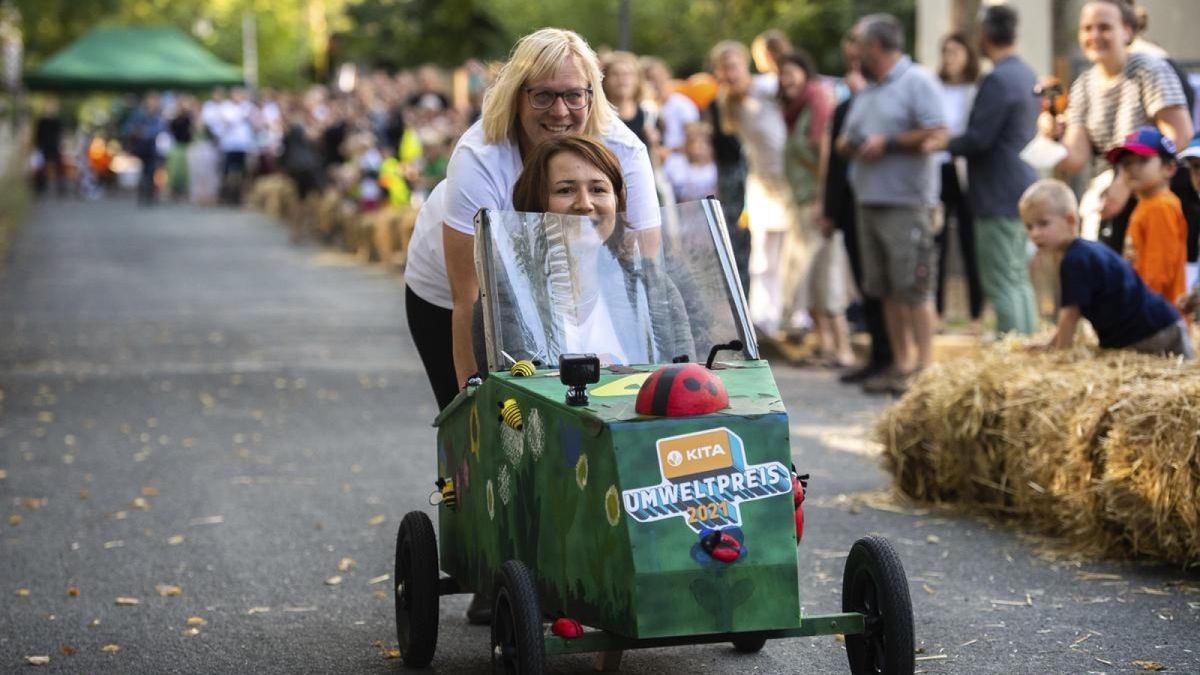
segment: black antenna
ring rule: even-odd
[[[740,351],[744,349],[744,344],[739,340],[735,339],[727,343],[714,345],[709,354],[706,364],[706,368],[711,370],[718,352],[727,350]]]

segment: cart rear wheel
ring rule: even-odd
[[[420,668],[427,666],[434,656],[437,640],[439,614],[438,555],[435,531],[429,518],[424,512],[412,511],[404,517],[398,530],[394,569],[396,622],[399,647],[406,667]]]
[[[759,652],[764,646],[767,640],[766,638],[753,634],[736,636],[732,641],[732,645],[737,652],[745,654],[753,654]]]
[[[521,675],[542,674],[545,666],[545,647],[540,602],[535,581],[529,567],[521,561],[511,560],[505,562],[497,576],[494,593],[491,636],[492,659],[493,671]]]
[[[907,579],[898,555],[889,542],[881,537],[869,536],[858,540],[853,546],[847,559],[843,579],[843,612],[860,612],[864,615],[865,633],[858,635],[847,635],[845,643],[852,674],[911,675],[915,669],[913,618]]]

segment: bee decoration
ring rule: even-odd
[[[515,377],[529,377],[534,375],[536,371],[536,366],[531,360],[521,360],[514,363],[510,369],[510,374]]]
[[[453,480],[448,478],[439,478],[434,484],[439,488],[430,495],[429,501],[431,505],[435,505],[442,504],[451,509],[455,509],[457,504],[457,498]]]
[[[510,398],[498,404],[500,410],[499,419],[505,424],[515,430],[521,431],[523,427],[522,413],[515,399]]]

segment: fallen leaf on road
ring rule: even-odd
[[[192,626],[202,626],[207,624],[207,621],[201,617],[194,616],[188,618],[185,625]]]
[[[64,644],[60,648],[60,652],[66,656],[70,656],[76,653],[77,649],[73,646]]]
[[[30,590],[26,588],[21,588],[16,590],[16,595],[20,597],[30,597]]]
[[[270,607],[258,606],[257,607],[253,607],[248,610],[248,614],[252,615],[257,614],[270,612]]]
[[[88,500],[91,496],[90,490],[84,489],[79,490],[79,500]]]
[[[181,634],[186,637],[192,637],[196,636],[200,634],[200,629],[193,627],[187,628],[181,631]]]
[[[43,423],[52,423],[54,420],[54,416],[53,412],[47,411],[42,411],[38,413],[37,418],[38,422]]]
[[[112,653],[116,653],[120,651],[121,647],[118,645],[113,643],[109,643],[101,647],[101,652]]]
[[[149,503],[145,498],[141,497],[137,497],[130,502],[130,506],[144,511],[148,511],[151,507]]]
[[[356,561],[349,557],[345,557],[340,559],[337,565],[338,570],[341,572],[346,572],[356,566]]]
[[[172,597],[181,595],[183,591],[182,587],[176,585],[164,584],[157,584],[155,588],[161,597]]]
[[[132,606],[140,604],[140,600],[138,598],[130,597],[117,597],[115,600],[115,604],[119,606]]]
[[[89,627],[90,627],[94,628],[99,626],[101,622],[100,619],[94,619],[89,623]]]
[[[333,576],[326,579],[324,583],[330,586],[335,586],[341,584],[343,580],[341,576]]]
[[[143,486],[141,490],[142,496],[146,497],[159,496],[159,490],[157,487],[147,486]]]
[[[930,544],[937,544],[941,542],[940,538],[936,535],[927,535],[926,542]]]
[[[128,512],[124,511],[118,511],[111,514],[112,519],[117,520],[125,520],[128,516]]]
[[[166,540],[169,545],[177,545],[183,543],[184,539],[183,535],[172,535]]]
[[[11,526],[19,526],[23,521],[22,515],[17,514],[13,514],[8,519],[8,524]]]
[[[45,655],[40,655],[38,656],[26,656],[25,658],[28,664],[36,666],[42,666],[50,664],[50,657]]]
[[[388,659],[396,659],[401,658],[402,655],[400,649],[388,649],[383,651],[383,658]]]
[[[377,515],[369,519],[368,524],[373,526],[377,526],[383,524],[386,520],[385,515]]]
[[[1146,661],[1136,660],[1131,663],[1145,671],[1161,671],[1166,670],[1166,666],[1158,662],[1152,661]]]
[[[79,597],[80,593],[80,589],[77,587],[69,587],[66,592],[67,597]]]
[[[71,434],[67,434],[64,438],[64,444],[68,446],[74,446],[77,444],[77,440],[75,436]]]
[[[189,521],[189,525],[204,525],[221,524],[225,521],[222,515],[216,515],[214,516],[210,516],[194,518]]]
[[[377,599],[388,599],[388,592],[377,590],[372,593],[373,597]]]
[[[384,582],[390,580],[390,574],[384,574],[372,578],[368,580],[368,584],[375,584]]]

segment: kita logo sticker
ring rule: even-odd
[[[780,462],[746,465],[743,441],[733,432],[724,427],[657,440],[656,448],[663,482],[656,485],[622,491],[624,510],[637,522],[651,522],[673,517],[682,517],[691,529],[698,533],[705,528],[715,529],[742,525],[738,506],[744,502],[790,493],[792,489],[789,469]]]

